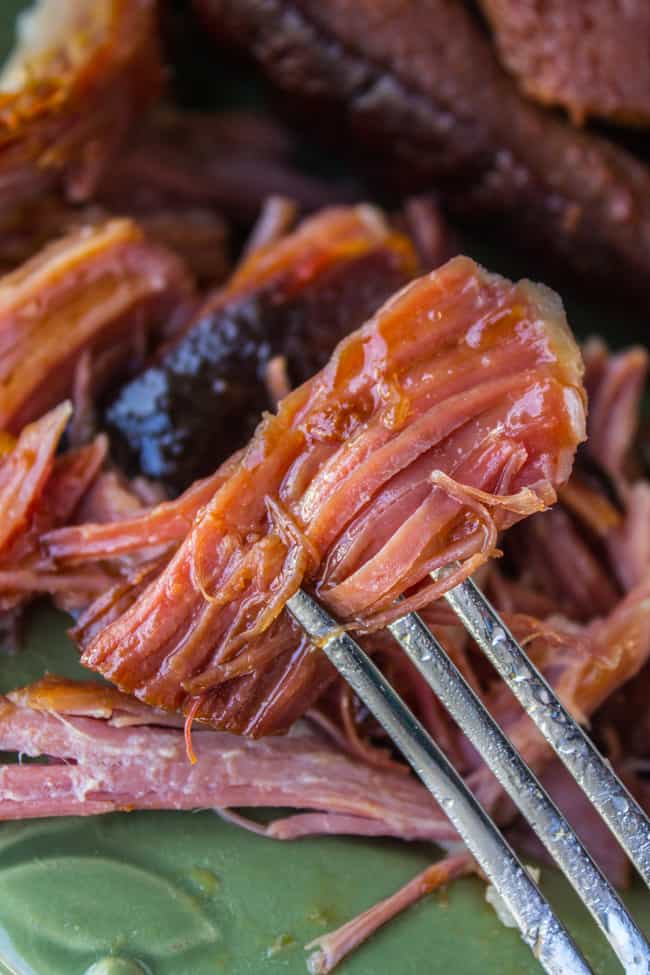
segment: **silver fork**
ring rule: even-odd
[[[314,598],[301,589],[287,603],[290,613],[324,652],[394,742],[442,809],[513,916],[526,942],[548,975],[587,975],[592,971],[533,880],[499,830],[452,765],[360,646]],[[475,748],[546,847],[596,921],[628,975],[650,975],[650,944],[565,818],[417,613],[409,613],[387,627]],[[644,880],[650,888],[650,821],[519,645],[490,603],[470,579],[447,592],[447,601],[611,829]]]

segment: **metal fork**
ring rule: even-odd
[[[548,975],[587,975],[592,971],[529,874],[499,830],[452,765],[364,651],[318,601],[301,589],[286,603],[292,615],[323,651],[391,738],[442,809],[509,910],[532,951]],[[417,613],[409,613],[387,627],[465,734],[558,864],[603,932],[627,973],[650,975],[650,944],[565,818]],[[449,591],[445,598],[615,835],[646,883],[650,888],[650,820],[563,705],[477,586],[469,579]]]

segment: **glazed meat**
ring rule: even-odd
[[[62,403],[47,414],[25,427],[16,441],[4,433],[0,466],[0,505],[4,513],[0,544],[0,612],[13,614],[2,619],[8,631],[16,609],[38,594],[65,595],[67,607],[85,606],[113,582],[100,566],[81,571],[60,571],[41,551],[40,540],[43,534],[68,521],[97,475],[105,458],[107,446],[105,437],[101,436],[84,447],[55,455],[71,412],[70,403]]]
[[[387,296],[412,277],[417,267],[415,254],[407,238],[391,230],[380,213],[372,207],[329,209],[304,222],[296,232],[253,252],[238,269],[223,290],[217,292],[202,305],[190,329],[141,374],[124,387],[106,410],[106,420],[117,448],[145,474],[163,480],[175,491],[214,471],[216,466],[251,435],[263,410],[273,406],[272,358],[281,357],[290,383],[300,383],[324,365],[338,340],[365,320]]]
[[[160,92],[162,77],[155,22],[155,0],[81,0],[63,4],[58,0],[40,0],[21,21],[20,41],[0,76],[0,204],[3,208],[41,193],[46,187],[61,186],[69,198],[78,201],[88,199],[134,121]]]
[[[191,299],[192,287],[181,261],[172,253],[148,241],[138,227],[129,220],[116,220],[83,226],[45,248],[18,269],[0,279],[0,429],[18,434],[23,426],[66,397],[73,395],[81,361],[86,357],[87,384],[96,392],[110,376],[141,358],[153,334],[162,335],[178,309]]]
[[[333,674],[328,663],[295,628],[283,607],[299,585],[313,587],[340,619],[370,630],[410,608],[421,608],[487,560],[496,548],[496,531],[554,501],[556,487],[568,479],[576,446],[585,434],[581,360],[555,294],[526,282],[515,285],[486,273],[466,258],[458,258],[399,292],[364,327],[341,342],[325,369],[289,395],[264,419],[244,453],[232,459],[223,484],[202,510],[168,566],[142,590],[136,590],[131,606],[96,635],[92,619],[106,607],[90,608],[77,630],[85,663],[142,700],[169,709],[182,710],[224,729],[260,735],[285,728],[317,698]],[[458,559],[458,570],[433,583],[429,573]]]
[[[644,0],[547,0],[481,0],[481,5],[492,26],[501,59],[527,94],[544,103],[564,106],[577,125],[593,115],[628,124],[648,124],[650,120],[650,8]]]
[[[474,219],[485,219],[523,241],[594,284],[614,287],[617,296],[633,296],[646,311],[650,308],[647,283],[650,272],[650,170],[626,152],[589,133],[580,132],[523,99],[498,64],[493,49],[468,11],[456,0],[357,0],[194,0],[206,23],[221,37],[238,43],[251,54],[272,82],[302,111],[306,124],[316,119],[319,133],[331,129],[339,146],[343,137],[365,150],[368,166],[398,188],[427,187],[438,190],[450,211]]]

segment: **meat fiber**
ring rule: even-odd
[[[589,438],[588,451],[618,482],[619,492],[625,493],[620,481],[625,477],[631,459],[631,452],[639,428],[641,412],[641,402],[649,370],[650,358],[647,347],[633,347],[611,356],[604,342],[593,338],[585,345],[586,381],[590,403]]]
[[[345,141],[364,152],[368,170],[400,189],[435,189],[453,212],[472,219],[484,219],[509,233],[519,246],[525,241],[545,257],[554,256],[559,266],[587,279],[592,286],[608,286],[617,296],[632,295],[646,313],[650,309],[647,282],[650,271],[650,169],[626,152],[592,134],[579,131],[523,99],[499,65],[490,44],[468,9],[455,0],[254,0],[194,0],[202,19],[220,38],[243,47],[319,136],[329,132],[339,147]]]
[[[41,0],[19,20],[20,30],[19,43],[0,76],[0,207],[4,209],[54,186],[62,186],[68,197],[76,201],[88,199],[134,121],[159,93],[162,77],[157,38],[154,0],[82,0],[61,4],[60,0]]]
[[[52,761],[46,765],[0,765],[0,819],[29,818],[67,814],[90,815],[123,809],[181,809],[278,806],[321,810],[346,818],[352,833],[355,820],[362,836],[372,823],[376,834],[449,843],[456,836],[425,789],[417,781],[393,772],[378,772],[339,753],[319,735],[307,732],[258,742],[204,729],[194,732],[195,764],[188,762],[182,728],[174,727],[175,718],[142,705],[112,689],[99,685],[49,678],[0,700],[0,748],[32,756],[48,756]]]
[[[217,727],[258,736],[288,727],[318,696],[333,674],[329,664],[297,630],[283,607],[301,584],[314,589],[341,621],[370,630],[399,613],[424,606],[488,559],[495,552],[497,531],[554,501],[555,491],[569,476],[576,446],[585,435],[581,361],[556,295],[542,287],[489,275],[466,258],[458,258],[397,294],[360,330],[341,342],[327,367],[280,402],[276,415],[266,416],[243,455],[234,459],[226,480],[204,507],[172,560],[121,615],[95,635],[92,607],[78,631],[85,663],[142,700],[167,709],[187,711]],[[457,572],[434,584],[428,573],[455,560],[462,562]]]
[[[224,288],[210,296],[198,311],[189,329],[174,344],[166,348],[144,372],[128,383],[108,406],[105,417],[117,451],[133,466],[177,491],[209,473],[234,450],[242,446],[255,429],[262,411],[274,405],[273,384],[268,382],[268,367],[274,357],[282,356],[291,382],[301,382],[324,365],[337,342],[352,329],[359,326],[386,298],[415,274],[418,262],[407,237],[392,230],[378,210],[367,206],[326,209],[304,223],[293,233],[250,252]]]
[[[566,108],[575,123],[579,124],[592,115],[627,124],[648,124],[650,120],[650,9],[644,0],[554,0],[481,0],[481,5],[493,29],[500,57],[507,69],[516,77],[524,92],[541,102]]]
[[[0,504],[4,513],[0,542],[0,611],[5,614],[16,609],[37,593],[64,594],[70,606],[86,605],[110,584],[110,580],[100,566],[83,572],[61,571],[43,555],[39,544],[42,534],[68,521],[85,493],[96,477],[106,454],[105,438],[101,437],[85,447],[56,456],[60,440],[71,413],[70,404],[64,403],[25,428],[15,442],[5,435],[4,453],[0,461]]]
[[[0,279],[0,429],[15,433],[73,392],[76,370],[85,351],[91,358],[92,386],[96,393],[109,377],[140,361],[154,335],[161,336],[174,320],[174,314],[188,302],[192,294],[191,284],[181,261],[170,252],[146,240],[141,230],[129,220],[113,220],[95,225],[88,225],[49,245],[21,267]]]
[[[311,975],[326,975],[338,965],[340,961],[400,912],[433,891],[445,886],[458,877],[472,872],[476,869],[471,858],[467,854],[461,853],[446,858],[425,869],[398,891],[373,906],[354,919],[332,932],[320,936],[305,946],[311,952],[306,964]]]
[[[197,514],[211,499],[219,488],[224,484],[230,471],[234,469],[239,458],[235,454],[235,464],[227,462],[211,477],[198,481],[177,498],[120,519],[95,519],[90,523],[83,521],[77,525],[70,525],[46,534],[43,539],[49,553],[60,566],[107,560],[126,555],[137,555],[152,546],[180,544],[189,532]]]
[[[634,450],[648,365],[648,353],[640,347],[609,354],[605,343],[591,339],[583,349],[586,366],[585,383],[589,396],[588,438],[570,481],[560,493],[560,504],[552,511],[516,527],[505,541],[505,548],[518,576],[548,598],[551,611],[581,622],[612,611],[624,593],[640,582],[650,566],[650,487],[646,481],[636,480],[638,469]],[[501,608],[514,609],[515,605],[501,604]]]

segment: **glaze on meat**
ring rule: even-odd
[[[77,629],[85,663],[142,700],[173,710],[189,710],[218,727],[258,735],[288,727],[317,697],[332,676],[328,662],[296,631],[283,606],[300,584],[314,587],[339,618],[370,630],[407,609],[423,607],[489,558],[496,546],[496,531],[554,501],[556,487],[568,479],[576,446],[585,434],[581,360],[556,295],[541,287],[488,275],[467,258],[458,258],[404,289],[379,310],[366,326],[341,342],[325,369],[289,395],[264,419],[244,453],[233,459],[227,478],[201,512],[171,561],[119,617],[97,633],[92,606]],[[446,580],[433,583],[428,573],[459,558],[462,566]]]
[[[252,434],[263,411],[273,406],[265,376],[270,361],[275,355],[285,358],[290,382],[298,385],[324,365],[338,340],[365,320],[386,297],[416,273],[416,256],[407,238],[391,230],[377,209],[362,206],[324,211],[304,222],[296,232],[250,255],[224,289],[203,305],[189,331],[157,358],[156,362],[124,387],[106,410],[106,420],[118,451],[144,474],[160,479],[177,491],[211,472]]]

